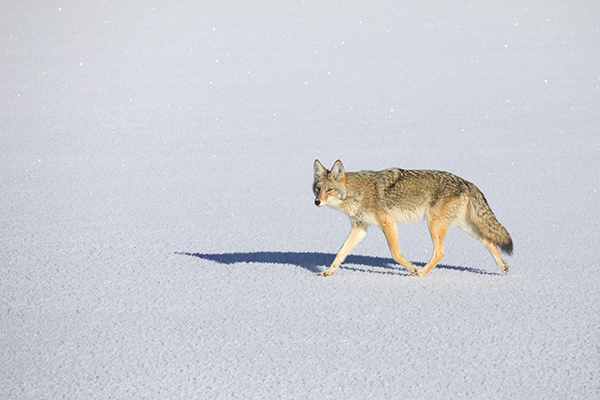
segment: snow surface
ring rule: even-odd
[[[600,123],[600,4],[596,1],[355,1],[104,1],[51,1],[9,1],[0,15],[0,205],[0,398],[5,399],[369,399],[599,399],[600,393],[600,276],[598,258]],[[313,159],[330,166],[339,157],[349,171],[394,167],[448,170],[477,184],[516,243],[510,273],[503,277],[485,248],[458,229],[448,233],[445,259],[425,279],[414,278],[392,261],[381,232],[375,227],[332,278],[315,275],[328,266],[350,229],[347,217],[333,210],[315,208],[311,191]],[[431,243],[424,223],[399,226],[402,252],[420,266],[430,258]]]

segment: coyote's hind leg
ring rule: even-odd
[[[444,256],[443,242],[446,232],[447,234],[448,227],[445,221],[430,220],[428,223],[430,234],[434,247],[432,256],[428,263],[420,270],[418,272],[418,276],[424,276],[428,274],[430,270],[436,266]]]
[[[463,224],[459,226],[460,228],[482,243],[488,250],[491,254],[495,261],[498,267],[504,274],[508,273],[510,267],[501,257],[500,252],[497,247],[495,243],[488,239],[482,237],[476,228],[470,224]]]

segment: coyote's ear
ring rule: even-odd
[[[338,159],[334,164],[331,170],[330,176],[335,180],[337,181],[342,179],[345,178],[345,171],[342,162]]]
[[[319,161],[317,158],[314,163],[314,178],[315,180],[323,178],[328,172]]]

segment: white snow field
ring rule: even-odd
[[[600,399],[600,275],[598,258],[600,206],[600,2],[588,0],[449,2],[439,0],[369,1],[8,1],[0,14],[0,399]],[[425,278],[414,278],[392,260],[381,231],[374,227],[332,278],[317,276],[332,260],[350,230],[348,218],[336,210],[315,208],[311,189],[315,157],[329,168],[338,157],[349,171],[392,167],[448,170],[474,183],[483,191],[500,222],[510,231],[516,247],[505,277],[481,244],[456,228],[447,235],[444,260]],[[433,247],[423,222],[398,226],[402,253],[421,267],[429,258]]]

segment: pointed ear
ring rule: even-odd
[[[337,181],[345,178],[345,171],[342,162],[338,159],[334,164],[331,170],[330,174],[333,179]]]
[[[317,158],[314,163],[314,179],[317,180],[323,178],[328,172],[319,161]]]

